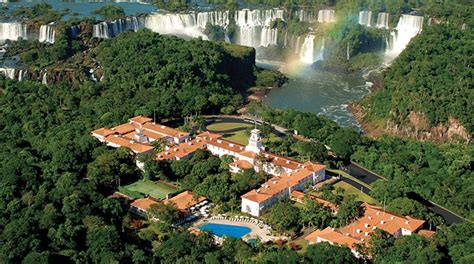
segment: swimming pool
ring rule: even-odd
[[[220,237],[225,236],[236,238],[240,238],[247,234],[251,232],[251,230],[249,227],[232,225],[222,224],[208,223],[207,223],[200,225],[199,228],[204,231],[208,231]]]

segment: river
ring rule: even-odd
[[[269,92],[263,101],[274,108],[294,109],[302,111],[311,112],[326,116],[335,121],[340,125],[344,127],[352,127],[360,131],[361,128],[347,107],[349,102],[360,99],[370,93],[369,86],[363,78],[352,75],[332,73],[313,69],[309,66],[299,65],[290,69],[286,69],[285,65],[259,61],[257,64],[261,67],[280,70],[289,77],[289,81],[280,88],[274,89]]]

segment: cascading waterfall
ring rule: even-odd
[[[110,22],[102,22],[93,26],[93,37],[98,38],[112,38],[123,32],[128,31],[136,31],[144,26],[143,25],[140,20],[136,17],[126,17],[128,18],[114,20]]]
[[[389,20],[389,13],[378,13],[376,28],[389,29],[389,24],[388,26]]]
[[[149,29],[153,31],[161,34],[182,35],[190,37],[201,37],[207,40],[207,38],[200,28],[197,22],[196,15],[194,14],[173,14],[169,13],[165,14],[161,13],[153,13],[146,17],[145,20],[144,26]]]
[[[302,46],[300,50],[300,61],[307,64],[312,64],[314,61],[314,42],[315,36],[311,34],[308,34],[305,38]]]
[[[279,19],[283,19],[284,11],[279,9],[259,10],[242,9],[235,12],[235,23],[239,28],[239,32],[237,40],[238,44],[257,48],[261,46],[266,47],[277,44],[278,34],[278,30],[275,28],[271,28],[272,21]]]
[[[46,71],[43,75],[42,79],[42,83],[43,85],[47,85],[48,84],[47,77],[47,73]]]
[[[348,60],[349,62],[350,58],[350,51],[349,42],[346,47],[346,60]]]
[[[324,60],[325,44],[326,42],[324,36],[319,44],[319,49],[317,50],[316,57],[314,59],[315,62]]]
[[[278,30],[277,28],[263,27],[262,30],[260,44],[260,46],[265,47],[267,47],[271,45],[277,45],[278,35]]]
[[[300,18],[299,19],[299,21],[307,22],[311,22],[310,23],[318,21],[318,20],[313,11],[309,10],[301,9],[302,10],[297,10],[295,13],[296,17]]]
[[[229,15],[229,11],[213,11],[209,12],[201,12],[197,14],[197,24],[201,29],[205,29],[207,23],[225,28],[229,25],[230,20]]]
[[[372,12],[370,11],[360,11],[359,14],[359,23],[360,25],[370,27],[371,25]]]
[[[24,75],[26,75],[26,71],[25,71],[21,69],[19,71],[18,77],[18,81],[22,81],[24,79]]]
[[[296,45],[296,52],[299,56],[299,61],[305,64],[312,64],[317,61],[321,61],[324,60],[325,41],[324,37],[319,41],[317,41],[316,36],[311,33],[305,36],[303,43],[300,47],[300,42],[301,37],[298,37]]]
[[[53,27],[53,23],[51,23],[47,25],[41,25],[39,35],[39,42],[48,43],[54,43],[55,39],[55,31]]]
[[[398,56],[406,47],[412,38],[421,32],[423,24],[423,16],[406,15],[402,15],[397,25],[396,30],[392,31],[388,47],[386,54],[389,59],[392,59]]]
[[[16,69],[11,67],[4,67],[0,68],[0,73],[1,73],[7,77],[9,79],[15,79],[15,75]]]
[[[27,39],[27,29],[26,25],[16,22],[7,22],[5,23],[0,23],[0,40],[11,40],[15,41],[19,39],[20,38]]]
[[[318,22],[321,23],[330,23],[335,22],[335,11],[331,9],[322,9],[324,10],[319,10],[318,15]]]

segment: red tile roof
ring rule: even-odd
[[[141,210],[146,211],[154,204],[158,204],[159,202],[156,201],[149,197],[145,198],[140,198],[134,201],[131,205],[131,206]]]
[[[138,125],[134,125],[129,123],[125,123],[127,124],[122,124],[112,128],[111,130],[121,135],[122,135],[135,131],[135,129],[139,128]]]
[[[164,201],[165,204],[171,203],[175,205],[175,206],[178,210],[185,211],[189,209],[191,207],[205,200],[206,200],[206,198],[202,196],[196,194],[190,191],[185,191],[171,198]]]
[[[134,122],[139,124],[143,124],[142,125],[148,122],[151,122],[152,120],[152,119],[147,117],[141,116],[137,116],[129,119],[130,122]]]
[[[105,137],[106,137],[115,133],[115,132],[107,128],[102,128],[95,130],[91,133],[96,134],[100,136]]]
[[[229,166],[235,167],[243,169],[250,169],[254,168],[253,164],[245,160],[235,160],[235,161],[229,164]]]
[[[178,145],[172,146],[169,149],[156,154],[156,159],[159,160],[171,160],[180,159],[185,157],[193,153],[198,149],[203,149],[205,146],[206,142],[200,139],[196,139],[186,142],[184,142]]]
[[[427,238],[429,238],[433,236],[436,232],[428,230],[423,229],[423,230],[418,231],[418,234]]]
[[[144,128],[153,132],[167,136],[178,138],[189,136],[189,133],[185,132],[172,128],[162,125],[156,123],[152,123],[148,122],[143,125]]]
[[[293,187],[301,183],[302,180],[308,177],[311,177],[312,174],[313,173],[305,169],[301,169],[295,171],[291,173],[282,173],[281,175],[272,177],[272,178],[263,184],[262,184],[260,188],[256,190],[253,190],[241,196],[243,198],[256,202],[260,203],[268,199],[290,187]]]
[[[366,243],[370,238],[370,234],[376,229],[384,230],[392,235],[396,235],[403,229],[415,232],[420,229],[425,222],[424,220],[416,219],[409,216],[401,216],[385,211],[381,207],[373,206],[366,203],[362,205],[365,209],[364,215],[349,225],[336,229],[327,228],[323,230],[318,230],[307,236],[305,239],[312,242],[317,242],[317,237],[319,237],[334,243],[346,245],[353,248],[353,243]],[[347,238],[341,239],[344,237],[349,237]]]
[[[110,135],[106,137],[106,141],[122,147],[126,147],[130,149],[136,153],[141,153],[153,150],[153,147],[147,144],[139,143],[129,139],[129,138],[122,137],[118,135]]]

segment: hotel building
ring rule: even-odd
[[[271,153],[266,151],[261,141],[261,137],[259,129],[253,129],[247,145],[246,146],[223,139],[221,135],[208,132],[201,133],[191,140],[188,133],[154,123],[151,119],[139,116],[130,119],[129,123],[118,126],[111,129],[103,128],[93,131],[92,135],[109,146],[116,147],[123,146],[129,148],[134,154],[153,152],[152,142],[159,138],[164,138],[169,144],[164,151],[156,154],[156,160],[186,160],[191,158],[197,149],[204,149],[219,157],[226,155],[232,156],[234,160],[229,166],[232,173],[237,173],[244,169],[253,169],[258,172],[262,171],[273,176],[259,188],[251,191],[241,196],[242,200],[241,210],[254,216],[260,216],[262,212],[282,198],[289,198],[292,191],[302,191],[308,183],[312,185],[325,180],[325,166],[308,161],[303,163],[295,160]]]

